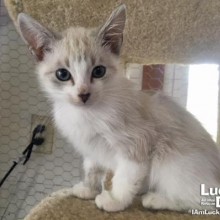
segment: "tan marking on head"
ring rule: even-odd
[[[93,65],[94,67],[96,60],[95,55],[93,54],[91,54],[91,58],[90,56],[91,60],[92,67]]]
[[[91,61],[91,63],[95,64],[95,56],[97,48],[97,42],[92,30],[78,27],[79,28],[70,28],[63,33],[62,47],[63,46],[64,47],[68,57],[71,57],[79,62],[83,61],[81,60],[83,59],[87,61]]]
[[[66,66],[69,67],[70,67],[69,58],[67,56],[64,61]]]
[[[88,93],[88,86],[86,85],[81,85],[78,89],[78,93],[80,94],[84,94]]]

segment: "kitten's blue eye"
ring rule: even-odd
[[[62,81],[66,81],[70,80],[71,76],[70,72],[67,70],[63,68],[62,69],[58,69],[56,72],[56,76],[58,80]]]
[[[94,67],[93,71],[92,72],[92,77],[95,78],[100,78],[104,76],[106,72],[106,67],[105,67],[101,65],[99,66]]]

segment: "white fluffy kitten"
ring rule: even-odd
[[[139,91],[135,91],[129,81],[123,77],[119,68],[119,57],[126,17],[125,5],[122,5],[115,10],[105,24],[100,28],[89,29],[80,27],[70,28],[60,34],[55,34],[27,15],[21,13],[18,17],[18,24],[22,36],[38,60],[37,71],[41,84],[53,103],[53,111],[56,124],[60,131],[73,145],[78,152],[84,157],[85,180],[73,187],[73,195],[85,199],[95,199],[96,205],[101,209],[108,211],[117,211],[122,210],[129,206],[137,193],[144,193],[142,202],[144,207],[155,209],[186,210],[194,208],[205,208],[200,206],[200,184],[206,184],[206,187],[220,187],[220,162],[219,153],[215,144],[209,135],[195,118],[167,97],[160,94],[150,96]],[[113,171],[112,185],[110,190],[103,189],[101,181],[107,170]]]

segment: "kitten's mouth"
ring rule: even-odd
[[[87,102],[84,101],[80,98],[75,98],[71,96],[68,97],[70,103],[76,106],[87,106],[91,105],[91,104],[90,100],[85,101]]]

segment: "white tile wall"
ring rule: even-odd
[[[164,81],[163,84],[163,91],[169,96],[173,97],[174,100],[184,107],[186,107],[187,99],[188,79],[188,70],[189,66],[187,65],[183,65],[167,64],[165,67]],[[135,83],[135,87],[137,90],[141,90],[142,88],[143,72],[143,65],[134,63],[127,63],[126,66],[126,75],[128,79]]]
[[[165,67],[164,83],[163,90],[167,95],[173,97],[174,100],[178,103],[184,107],[186,107],[187,100],[188,80],[188,72],[189,66],[187,65],[183,65],[167,64]]]
[[[130,80],[135,84],[135,88],[138,90],[141,90],[142,88],[143,69],[143,66],[139,64],[133,63],[127,63],[126,66],[126,77]]]
[[[0,1],[0,180],[10,167],[14,159],[18,157],[29,143],[31,131],[31,118],[32,114],[48,116],[50,111],[47,101],[39,88],[34,72],[34,65],[27,49],[23,42],[18,35],[6,12],[5,8],[1,0]],[[0,190],[0,219],[5,220],[11,219],[16,220],[23,219],[27,212],[46,195],[58,189],[71,186],[75,183],[79,181],[80,175],[80,167],[81,161],[78,155],[74,152],[73,148],[62,139],[60,135],[55,132],[53,143],[54,143],[52,154],[33,153],[29,162],[25,166],[18,165]],[[52,123],[50,120],[45,123]]]

